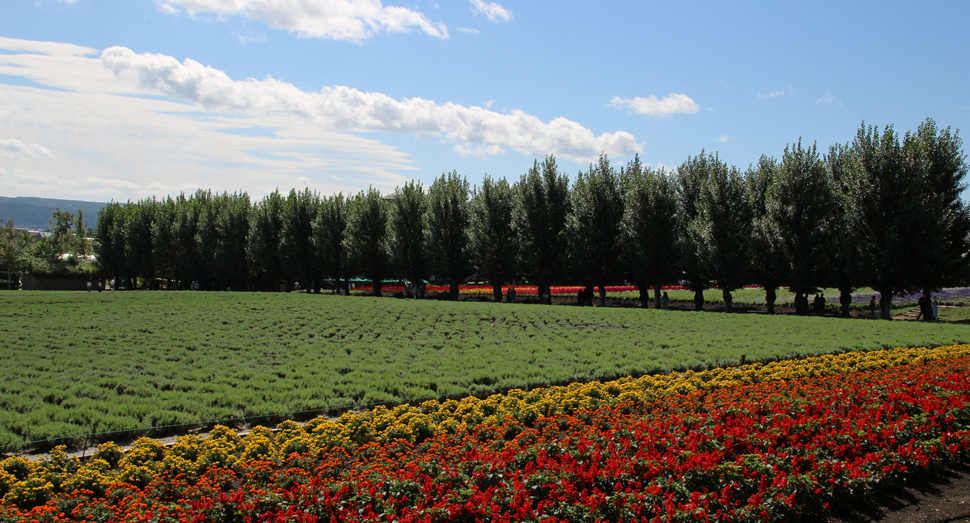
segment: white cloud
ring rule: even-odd
[[[381,93],[360,91],[346,86],[325,86],[318,92],[302,91],[291,84],[268,77],[263,80],[233,80],[223,72],[188,59],[181,63],[172,57],[156,54],[137,54],[124,47],[111,47],[102,52],[102,62],[118,77],[141,89],[196,103],[208,111],[222,111],[250,115],[275,115],[299,118],[330,131],[357,132],[380,131],[412,134],[425,139],[442,136],[465,147],[480,146],[494,155],[507,146],[531,157],[553,154],[583,162],[595,159],[601,151],[615,157],[641,151],[633,135],[622,131],[594,136],[591,130],[564,118],[557,118],[547,123],[520,110],[500,114],[481,107],[467,107],[448,102],[441,104],[422,98],[395,99]]]
[[[0,74],[27,79],[42,87],[0,84],[0,137],[4,137],[0,165],[3,172],[0,190],[6,196],[40,196],[98,201],[135,199],[150,196],[191,192],[200,187],[221,191],[247,190],[254,197],[269,193],[277,187],[288,188],[300,177],[307,177],[314,189],[326,193],[354,193],[367,184],[390,189],[411,178],[400,173],[415,170],[406,153],[376,140],[330,131],[288,115],[201,113],[197,105],[146,94],[120,81],[104,66],[93,49],[64,44],[15,40],[0,37]],[[237,129],[271,129],[275,132],[253,135],[234,133]],[[43,150],[57,152],[48,157]]]
[[[727,142],[730,138],[727,134],[722,134],[716,138],[716,141],[723,143]]]
[[[158,4],[160,10],[163,14],[174,15],[178,15],[181,11],[173,6],[165,3]]]
[[[827,91],[826,94],[817,99],[815,103],[821,104],[836,105],[840,108],[842,104],[841,100],[837,99],[830,91]]]
[[[486,2],[482,0],[470,0],[473,12],[479,14],[484,14],[491,22],[507,22],[512,20],[513,18],[512,12],[501,6],[500,4],[492,2]]]
[[[760,99],[768,99],[782,96],[786,93],[784,89],[777,89],[769,93],[758,93],[757,98]]]
[[[415,176],[407,172],[418,170],[405,151],[356,133],[374,131],[403,133],[449,143],[455,153],[465,155],[497,155],[511,149],[535,158],[551,154],[584,163],[595,160],[601,151],[615,158],[643,150],[631,134],[624,132],[594,134],[591,130],[562,117],[546,122],[522,111],[494,112],[485,107],[470,107],[416,98],[398,100],[379,93],[369,93],[342,86],[325,87],[318,92],[305,92],[277,79],[235,81],[222,72],[190,60],[183,63],[162,55],[138,55],[120,47],[104,51],[103,59],[95,49],[66,44],[0,38],[0,74],[29,80],[29,85],[0,84],[0,135],[4,140],[0,162],[3,195],[45,196],[98,201],[134,199],[206,188],[218,191],[246,190],[253,198],[292,185],[302,176],[320,193],[353,193],[370,184],[386,192]]]
[[[245,31],[233,31],[233,33],[241,44],[264,43],[269,41],[269,38],[264,34],[257,33]]]
[[[0,156],[11,157],[17,157],[27,159],[50,158],[54,156],[49,149],[37,144],[28,144],[16,139],[0,139]]]
[[[616,96],[611,100],[610,105],[615,108],[627,108],[638,114],[661,117],[677,114],[693,114],[699,111],[700,106],[688,96],[684,94],[672,93],[660,100],[654,95],[645,98],[641,97],[627,98]]]
[[[767,93],[758,93],[757,98],[760,99],[768,99],[775,98],[783,96],[787,94],[792,94],[795,92],[791,86],[786,87],[788,88],[776,89]]]
[[[478,34],[481,32],[477,29],[464,27],[458,27],[459,31],[465,33],[474,34]]]
[[[505,154],[501,147],[495,145],[487,146],[469,146],[458,144],[452,148],[455,152],[463,156],[472,156],[482,158],[493,155]]]
[[[225,16],[240,16],[265,23],[271,27],[293,32],[303,37],[353,41],[359,41],[371,38],[381,33],[397,33],[417,30],[438,38],[448,38],[448,29],[443,23],[433,23],[424,14],[403,7],[382,5],[381,0],[156,0],[162,12],[175,13],[184,10],[191,16],[203,13]]]

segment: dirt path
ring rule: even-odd
[[[954,468],[935,478],[886,494],[879,495],[873,499],[873,505],[851,514],[844,514],[828,521],[836,523],[970,523],[970,465],[961,465]]]

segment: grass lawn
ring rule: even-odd
[[[750,361],[887,347],[929,345],[970,341],[970,326],[806,317],[703,313],[612,308],[590,308],[294,294],[177,292],[13,292],[0,292],[0,446],[86,433],[117,431],[363,405],[536,386],[579,379],[604,378],[726,364],[745,356]]]
[[[939,309],[939,315],[938,320],[942,322],[966,324],[970,324],[970,307],[944,307]]]

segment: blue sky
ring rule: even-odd
[[[323,194],[355,193],[372,185],[387,193],[412,178],[428,185],[440,174],[456,170],[477,185],[484,174],[516,180],[538,159],[553,153],[562,170],[573,177],[604,151],[618,167],[638,153],[649,166],[673,168],[704,149],[743,169],[764,154],[780,157],[787,143],[816,141],[821,149],[851,140],[862,121],[906,132],[930,116],[941,126],[970,131],[970,31],[970,2],[541,2],[470,0],[117,0],[0,0],[0,195],[122,201],[206,189],[248,192],[255,200],[273,190],[308,187]]]

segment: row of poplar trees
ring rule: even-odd
[[[400,279],[419,282],[431,277],[450,284],[450,296],[457,298],[459,285],[473,274],[492,283],[496,300],[501,299],[501,284],[526,281],[538,286],[540,299],[547,304],[551,284],[599,285],[601,305],[607,285],[629,280],[641,290],[641,306],[648,307],[650,289],[657,307],[662,285],[682,282],[695,292],[695,308],[703,306],[703,290],[715,285],[722,291],[726,311],[731,309],[731,292],[752,282],[765,288],[768,313],[773,313],[776,290],[784,285],[796,294],[796,312],[807,314],[807,295],[827,286],[840,289],[842,313],[846,315],[854,288],[868,285],[880,293],[883,317],[888,317],[892,296],[903,292],[930,291],[966,281],[970,246],[970,211],[961,197],[968,168],[959,133],[939,128],[931,119],[901,136],[891,127],[861,126],[852,142],[822,152],[799,141],[786,147],[780,160],[764,155],[744,172],[707,153],[688,158],[674,173],[643,166],[638,157],[617,170],[604,155],[571,183],[550,155],[515,182],[485,176],[481,186],[473,188],[456,171],[442,175],[426,190],[420,182],[408,182],[389,199],[373,188],[349,197],[340,194],[324,197],[310,191],[274,192],[253,205],[246,193],[222,194],[200,191],[193,196],[106,205],[100,214],[96,230],[98,260],[106,272],[130,281],[139,278],[151,285],[159,279],[203,282],[203,288],[274,288],[299,282],[318,290],[324,281],[334,282],[346,291],[348,278],[359,277],[374,282],[374,293],[380,295],[383,280]]]

